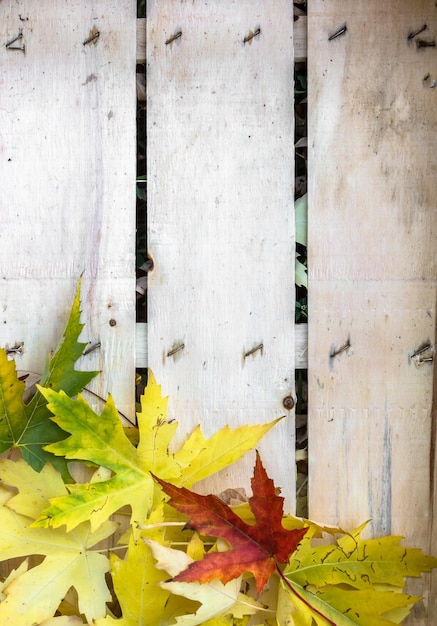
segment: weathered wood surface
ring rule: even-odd
[[[294,329],[295,337],[295,369],[307,369],[308,334],[307,329],[307,324],[296,324]],[[136,353],[135,362],[137,368],[146,368],[148,365],[148,349],[147,342],[148,336],[146,323],[136,323]]]
[[[434,0],[411,2],[370,0],[358,3],[311,1],[308,25],[309,93],[309,314],[309,451],[310,517],[350,528],[371,517],[371,534],[391,533],[405,535],[409,543],[437,555],[435,511],[436,468],[435,464],[436,410],[433,401],[433,360],[435,347],[437,234],[436,193],[437,91],[433,87],[437,78],[436,47],[421,47],[407,35],[426,24],[423,40],[434,41],[437,35],[437,11]],[[434,626],[437,613],[437,579],[435,575],[411,588],[423,597],[409,624]],[[347,32],[329,42],[329,37],[346,24]],[[415,358],[410,356],[426,343],[431,346]]]
[[[16,357],[17,368],[42,372],[48,351],[54,348],[66,321],[78,278],[83,271],[83,320],[88,324],[83,334],[84,341],[101,342],[101,349],[84,358],[81,368],[103,370],[93,388],[102,395],[112,392],[119,408],[125,412],[133,412],[135,295],[135,56],[136,10],[134,0],[70,1],[68,5],[52,0],[18,0],[14,3],[0,2],[0,178],[1,182],[0,285],[0,345],[10,347],[17,342],[24,342],[24,354]],[[101,35],[88,44],[83,44],[96,29]],[[23,36],[10,47],[4,45],[21,32]],[[24,46],[26,51],[14,49]]]
[[[149,365],[170,397],[169,414],[180,422],[179,439],[185,438],[198,422],[209,436],[225,424],[233,426],[264,422],[286,414],[286,418],[267,436],[259,447],[268,471],[283,490],[289,508],[294,507],[295,479],[294,454],[294,414],[283,409],[283,398],[294,394],[294,184],[293,145],[294,141],[293,80],[293,4],[284,0],[269,2],[186,3],[180,0],[150,0],[147,5],[148,177],[148,245],[156,267],[149,274]],[[216,491],[229,486],[248,486],[253,464],[253,455],[205,487]],[[244,43],[258,28],[260,33]],[[261,344],[263,348],[243,356]],[[171,356],[173,349],[184,347]]]
[[[307,18],[304,16],[299,16],[293,25],[294,49],[294,56],[296,61],[306,59],[307,55]],[[136,57],[137,63],[144,63],[146,60],[146,26],[147,18],[137,18],[136,37]]]

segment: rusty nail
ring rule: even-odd
[[[254,354],[258,351],[263,351],[263,343],[260,343],[260,344],[248,351],[244,353],[244,358],[246,358]]]
[[[293,398],[290,394],[283,399],[283,405],[286,410],[292,410],[294,407],[295,403]]]
[[[433,361],[433,356],[428,356],[430,357],[425,357],[416,359],[415,362],[416,367],[419,367],[426,363],[434,362]]]
[[[165,41],[165,45],[169,45],[170,44],[181,37],[182,37],[182,31],[179,31],[173,35],[168,39]]]
[[[330,358],[334,358],[347,350],[351,347],[350,340],[348,339],[346,343],[340,348],[337,350],[332,351],[330,355]]]
[[[416,46],[419,50],[419,48],[430,47],[435,47],[436,45],[435,40],[416,39]]]
[[[423,353],[432,347],[431,346],[428,342],[427,344],[424,344],[411,354],[410,357],[411,359]]]
[[[89,354],[101,347],[101,343],[99,342],[96,343],[88,347],[83,353],[84,356]]]
[[[24,350],[24,342],[18,342],[20,343],[16,343],[13,347],[6,349],[6,354],[23,354]]]
[[[170,357],[174,355],[180,351],[184,349],[185,346],[184,343],[181,343],[167,352],[167,357]]]
[[[84,46],[94,41],[98,38],[100,37],[100,32],[98,31],[86,39],[83,43]]]
[[[245,44],[249,42],[254,38],[257,36],[259,36],[261,32],[261,28],[257,28],[254,32],[250,31],[248,35],[244,38],[243,43]]]
[[[414,39],[415,37],[427,29],[427,25],[425,24],[417,30],[409,33],[407,39],[410,40]]]
[[[109,321],[109,325],[112,327],[116,326],[117,323],[115,319],[111,318]]]
[[[347,32],[347,25],[345,24],[342,26],[330,36],[328,38],[329,41],[331,41],[343,35]]]
[[[20,28],[19,33],[17,36],[6,43],[6,48],[10,48],[12,45],[12,44],[21,39],[22,39],[23,35],[22,32],[22,28],[21,30]],[[20,48],[11,48],[14,49],[22,49]]]

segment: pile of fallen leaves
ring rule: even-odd
[[[9,563],[9,573],[0,581],[0,625],[5,626],[59,626],[87,624],[98,626],[162,626],[175,624],[185,626],[338,625],[386,626],[401,623],[418,598],[403,593],[406,578],[437,567],[437,559],[400,545],[401,538],[361,539],[363,526],[351,532],[321,526],[283,513],[283,501],[256,454],[251,498],[235,508],[213,495],[200,495],[190,489],[194,484],[229,465],[255,447],[260,438],[276,423],[221,430],[207,440],[198,427],[178,451],[171,448],[178,423],[167,421],[167,401],[151,374],[137,416],[138,429],[124,429],[111,397],[98,415],[78,392],[95,375],[73,369],[85,346],[77,340],[82,329],[78,293],[63,337],[55,354],[51,356],[37,392],[30,401],[25,400],[25,386],[5,352],[0,350],[0,451],[10,450],[10,458],[0,461],[0,559]],[[74,482],[70,474],[70,461],[82,462],[91,471],[87,483]],[[128,522],[121,536],[113,514],[124,515]],[[332,538],[328,546],[313,542],[325,533]]]

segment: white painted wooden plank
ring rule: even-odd
[[[299,16],[293,25],[294,51],[295,61],[302,61],[306,59],[307,55],[307,16]],[[136,37],[136,57],[137,63],[144,63],[146,59],[146,24],[147,18],[137,18]]]
[[[136,22],[136,63],[145,63],[146,59],[146,38],[147,18],[138,18]]]
[[[135,295],[134,255],[135,237],[135,39],[136,18],[135,0],[73,0],[67,4],[54,1],[18,0],[13,3],[0,3],[0,166],[2,227],[0,237],[1,299],[0,346],[24,340],[24,354],[16,358],[18,368],[42,372],[47,353],[54,348],[66,321],[78,278],[84,271],[82,297],[85,323],[84,340],[101,341],[102,349],[83,359],[82,367],[103,370],[94,386],[95,391],[105,396],[111,390],[120,409],[126,412],[133,411]],[[4,44],[21,32],[23,37],[16,44],[25,46],[25,52],[6,48]],[[96,28],[101,35],[88,45],[83,43]]]
[[[418,48],[407,34],[427,23],[426,40],[436,38],[437,18],[434,2],[369,1],[364,3],[312,0],[309,17],[309,205],[309,514],[314,518],[351,527],[371,517],[371,534],[403,534],[411,544],[436,554],[436,526],[432,511],[436,479],[435,456],[435,417],[432,412],[433,361],[426,361],[419,367],[411,354],[426,343],[431,345],[422,355],[431,358],[435,350],[437,232],[435,186],[437,163],[434,149],[437,138],[436,91],[429,86],[437,78],[434,48]],[[435,624],[436,588],[429,577],[411,589],[424,597],[408,623],[421,626]],[[329,37],[346,24],[347,32],[329,42]]]
[[[307,58],[307,16],[299,16],[295,22],[293,27],[294,47],[294,54],[296,62],[301,61],[305,61]]]
[[[147,323],[136,323],[135,332],[135,346],[136,350],[135,355],[135,364],[136,368],[148,368],[148,334]]]
[[[208,436],[226,424],[233,426],[264,422],[285,414],[283,399],[294,392],[294,292],[293,37],[293,5],[285,0],[196,4],[173,0],[164,3],[151,0],[147,4],[148,162],[148,238],[155,269],[149,273],[148,296],[149,365],[170,397],[169,413],[180,422],[179,437],[181,441],[200,422]],[[291,412],[259,446],[266,466],[287,498],[287,508],[294,508],[295,479],[294,460],[294,417]],[[248,486],[253,464],[252,456],[204,488],[217,490],[234,485]],[[259,34],[244,44],[244,39],[259,30]],[[170,357],[168,353],[181,345],[185,346]],[[244,355],[262,344],[262,349]]]
[[[295,335],[295,369],[307,369],[308,365],[308,328],[307,324],[296,324],[294,329]]]
[[[307,324],[296,324],[294,329],[295,337],[295,369],[307,369],[307,343],[308,339]],[[136,323],[136,339],[135,343],[136,351],[135,363],[137,368],[147,368],[148,364],[147,330],[147,323]]]

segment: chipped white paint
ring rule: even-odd
[[[134,258],[135,244],[135,46],[136,8],[134,0],[98,1],[73,0],[67,3],[33,0],[0,3],[0,176],[1,183],[0,284],[0,345],[9,346],[17,341],[24,341],[24,354],[16,357],[17,368],[42,371],[47,353],[54,348],[66,321],[78,278],[83,271],[83,319],[87,325],[82,339],[102,343],[102,349],[83,359],[82,367],[103,370],[93,388],[102,395],[112,392],[120,409],[126,412],[133,411],[135,294]],[[9,49],[3,45],[22,32],[22,36],[14,45],[25,46],[25,51]],[[101,35],[88,44],[83,44],[96,29]]]
[[[293,148],[294,137],[293,84],[293,4],[285,0],[196,3],[150,0],[147,6],[148,176],[148,203],[149,249],[156,265],[149,275],[149,364],[170,400],[169,412],[180,423],[179,440],[185,437],[199,421],[208,436],[227,423],[234,427],[243,424],[265,422],[287,413],[287,417],[259,445],[266,467],[287,498],[287,509],[294,508],[295,475],[294,460],[294,416],[282,404],[284,397],[294,394],[294,177]],[[253,464],[252,456],[206,487],[215,490],[242,484],[247,487]],[[243,356],[262,343],[262,348]],[[182,344],[183,349],[166,356]]]
[[[370,531],[375,535],[389,533],[405,535],[409,543],[436,554],[437,540],[433,511],[436,484],[435,449],[435,416],[432,411],[433,393],[433,360],[418,365],[409,355],[428,342],[432,346],[422,354],[429,359],[435,352],[437,253],[436,183],[437,93],[428,84],[436,75],[435,48],[418,48],[408,33],[427,23],[426,39],[437,37],[437,12],[434,1],[345,3],[340,0],[309,2],[309,230],[309,456],[310,516],[328,523],[351,527],[371,517]],[[432,588],[430,575],[411,589],[425,598],[413,615],[411,625],[433,626],[437,612],[437,575]],[[329,42],[328,37],[346,23],[348,31]],[[339,351],[349,340],[350,348]]]

